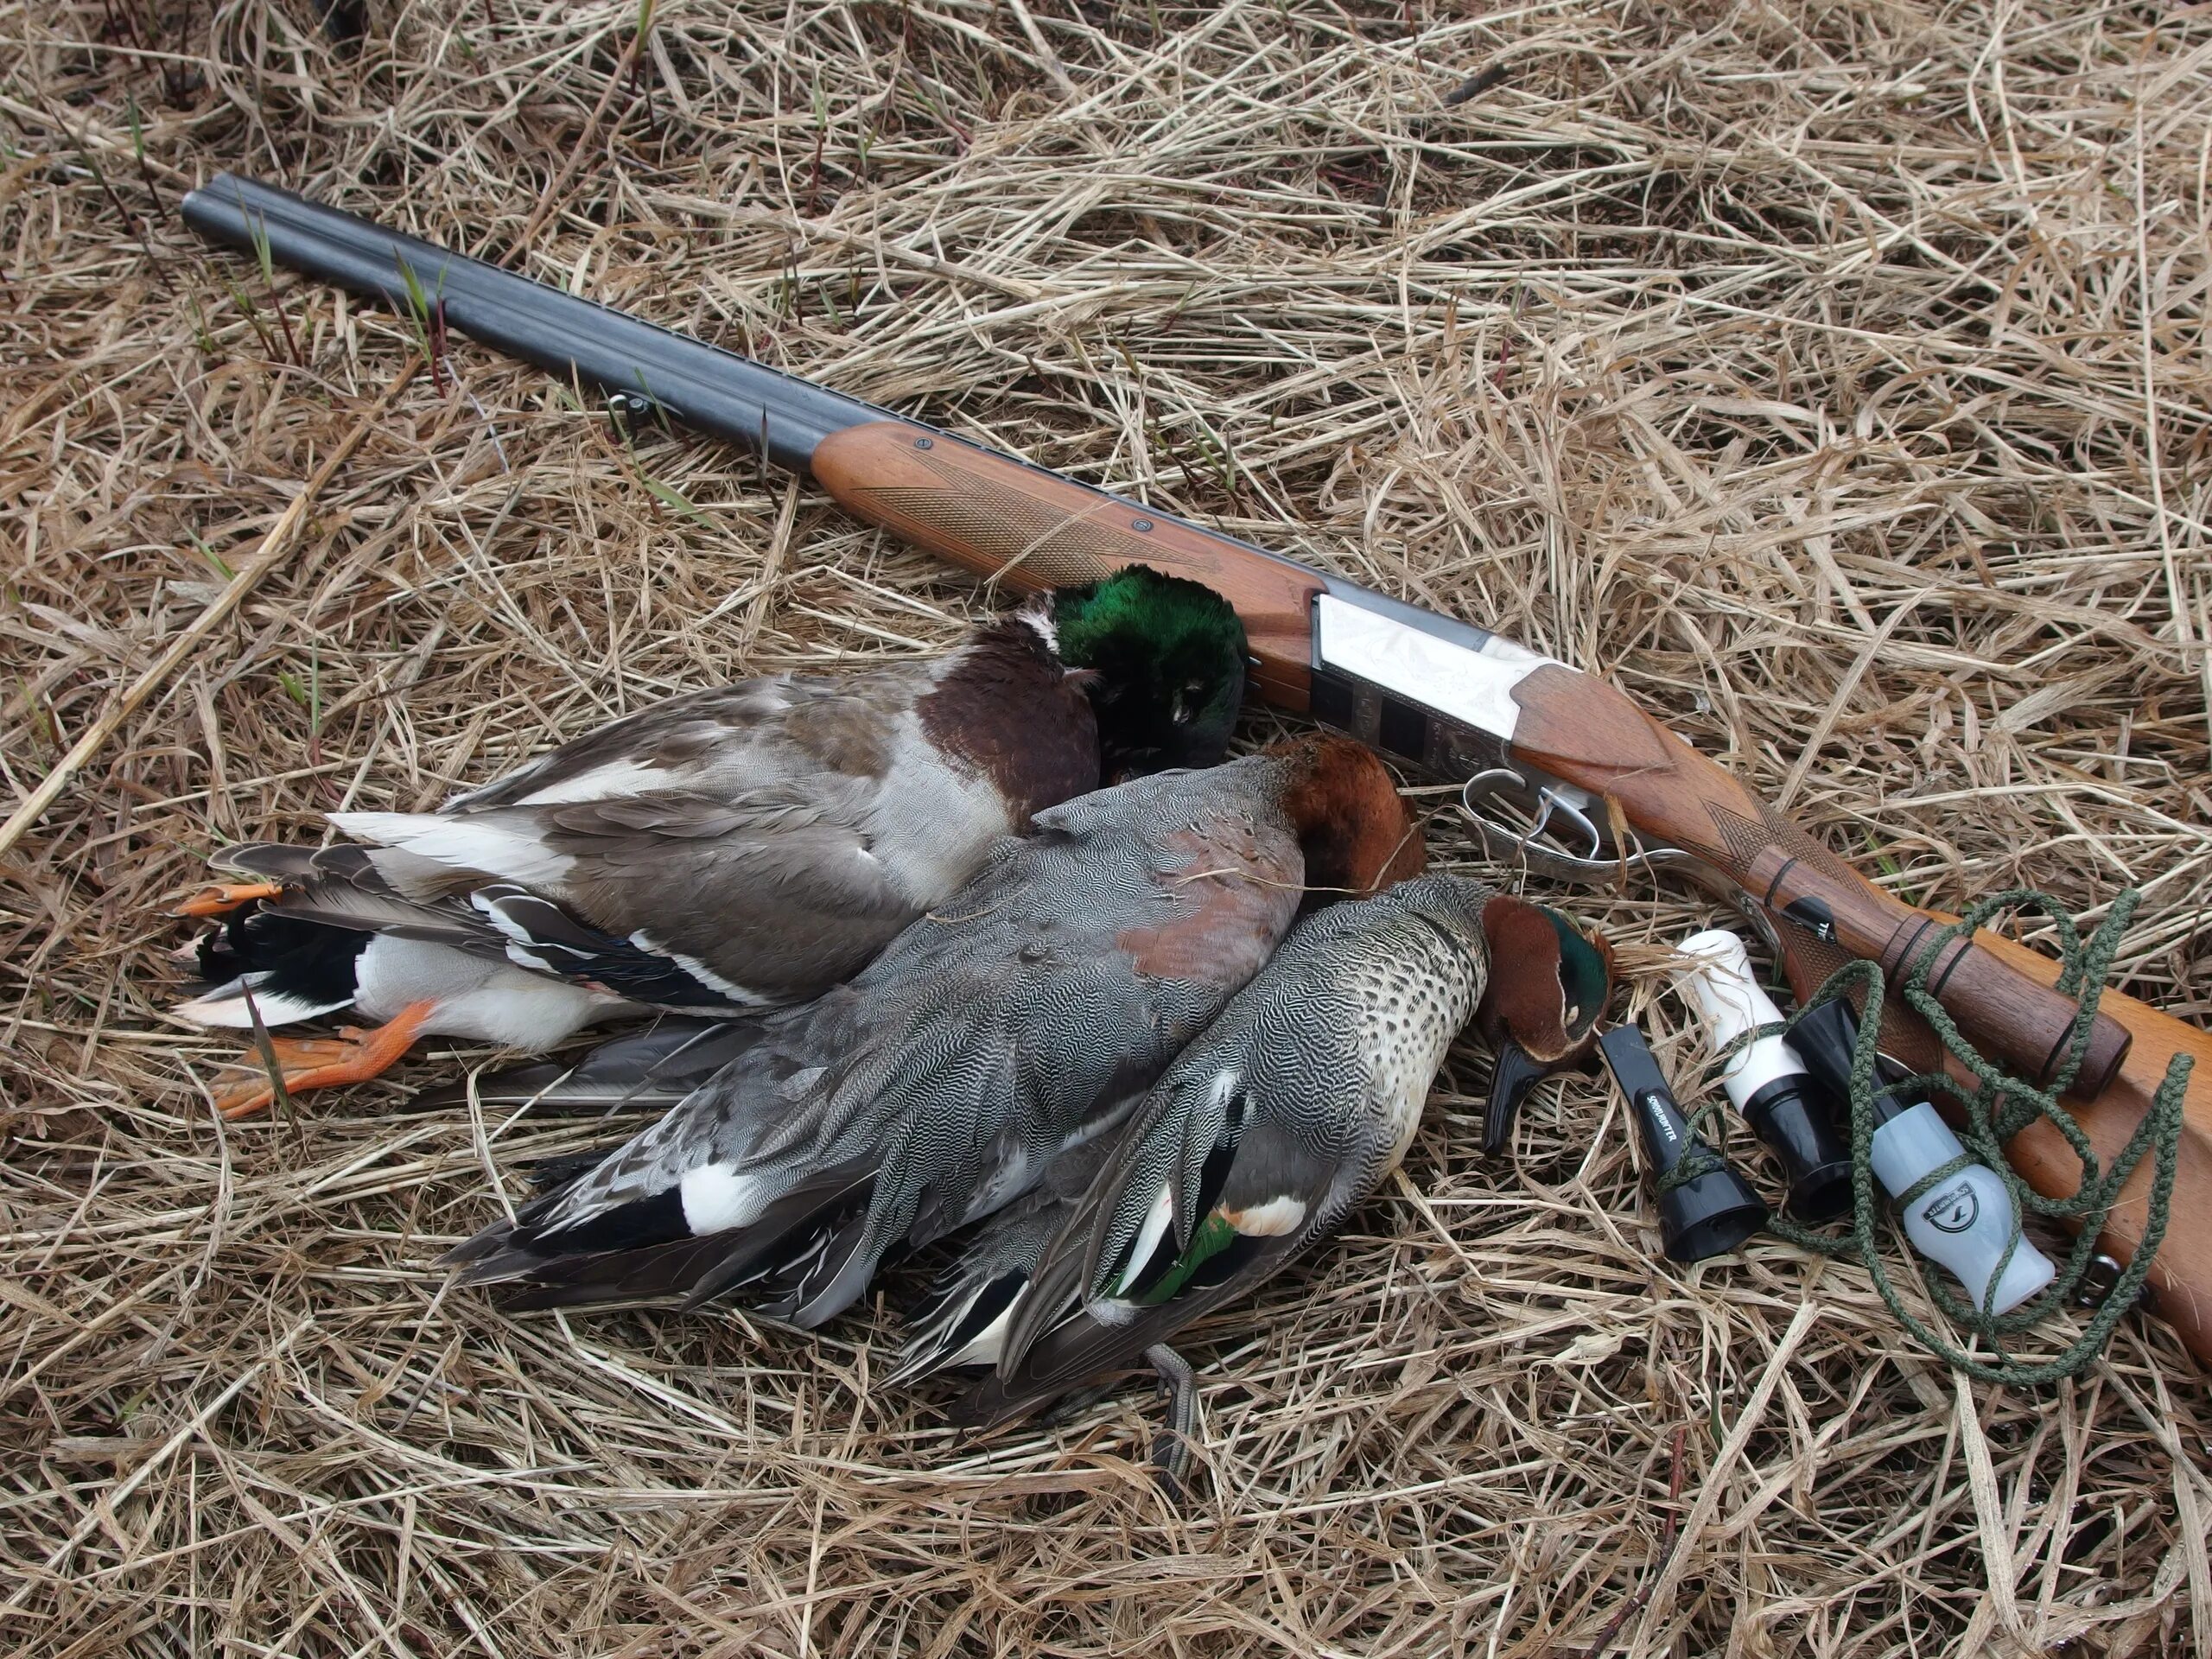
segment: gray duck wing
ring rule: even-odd
[[[909,1384],[944,1370],[996,1364],[1012,1312],[1053,1241],[1059,1236],[1113,1148],[1109,1121],[1099,1132],[1065,1148],[1051,1160],[1035,1186],[952,1243],[953,1255],[923,1298],[906,1316],[906,1333],[899,1361],[884,1380],[887,1385]]]
[[[581,1057],[518,1065],[423,1092],[415,1098],[418,1109],[465,1104],[473,1099],[486,1106],[527,1109],[536,1115],[579,1116],[669,1111],[760,1039],[761,1027],[750,1020],[705,1020],[669,1016],[596,1045]]]
[[[491,783],[449,799],[439,810],[454,817],[499,809],[672,791],[696,791],[735,798],[758,787],[816,772],[861,776],[882,772],[894,726],[935,680],[934,664],[901,664],[835,681],[789,675],[760,677],[665,699],[559,745]]]
[[[369,855],[400,892],[502,903],[501,928],[543,970],[601,981],[640,1001],[667,1006],[748,1007],[798,1001],[851,975],[913,917],[918,908],[871,847],[876,785],[866,779],[815,779],[810,785],[764,784],[741,798],[671,790],[599,799],[497,807],[464,814],[340,813],[332,818],[340,830],[376,845]]]
[[[887,1249],[926,1243],[1018,1197],[1099,1109],[1141,1090],[1264,958],[1291,919],[1301,864],[1286,830],[1196,780],[1161,791],[1152,779],[1116,791],[1118,808],[996,844],[982,874],[906,933],[850,983],[772,1020],[772,1031],[715,1078],[582,1179],[455,1252],[471,1278],[550,1281],[576,1274],[578,1253],[658,1248],[691,1236],[721,1235],[721,1255],[687,1287],[695,1298],[766,1274],[797,1323],[818,1324],[851,1301]]]
[[[1086,1382],[1141,1365],[1143,1351],[1224,1303],[1248,1294],[1282,1268],[1347,1210],[1341,1160],[1355,1148],[1314,1141],[1256,1109],[1254,1092],[1268,1082],[1244,1077],[1243,1057],[1204,1039],[1185,1056],[1201,1064],[1187,1071],[1180,1064],[1156,1087],[1085,1194],[1063,1213],[1061,1230],[1044,1249],[1006,1325],[995,1370],[955,1407],[956,1421],[984,1427],[1020,1416]]]

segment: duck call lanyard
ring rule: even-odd
[[[1720,1062],[1761,1037],[1787,1032],[1808,1013],[1855,988],[1865,992],[1849,1084],[1854,1204],[1850,1229],[1841,1237],[1812,1231],[1775,1215],[1769,1229],[1806,1249],[1859,1261],[1894,1317],[1923,1347],[1969,1376],[1993,1382],[2033,1386],[2075,1376],[2101,1356],[2119,1320],[2137,1300],[2170,1220],[2191,1059],[2175,1055],[2142,1120],[2106,1172],[2082,1128],[2057,1097],[2071,1084],[2114,957],[2141,895],[2132,887],[2118,893],[2104,922],[2087,941],[2055,899],[2031,888],[2007,889],[1976,902],[1955,925],[1936,931],[1906,964],[1899,990],[1903,1001],[1927,1021],[1947,1052],[1975,1080],[1970,1087],[1940,1073],[1885,1084],[1876,1074],[1885,976],[1876,963],[1859,959],[1839,969],[1789,1021],[1747,1031],[1717,1057]],[[2014,1237],[1988,1279],[1993,1292],[2019,1243],[2018,1216],[2025,1211],[2077,1224],[2074,1245],[2048,1289],[2017,1310],[1999,1316],[1961,1300],[1924,1268],[1923,1287],[1948,1319],[1995,1349],[1994,1359],[1969,1354],[1909,1312],[1883,1260],[1877,1237],[1884,1201],[1871,1166],[1872,1138],[1881,1122],[1874,1102],[1884,1090],[1916,1099],[1947,1095],[1966,1109],[1959,1134],[1968,1152],[1930,1171],[1897,1198],[1903,1208],[1974,1161],[1984,1163],[2003,1181],[2014,1203]],[[1949,940],[1982,926],[2000,910],[2030,908],[2050,918],[2060,934],[2063,969],[2057,988],[2077,1001],[2064,1060],[2048,1090],[2035,1088],[1983,1059],[1925,985],[1928,967]],[[2002,1342],[2072,1298],[2091,1268],[2098,1237],[2123,1188],[2147,1154],[2153,1160],[2146,1220],[2140,1245],[2076,1340],[2050,1359],[2031,1363],[2011,1358]],[[2071,1198],[2045,1198],[2014,1171],[2003,1154],[2005,1144],[2039,1116],[2051,1122],[2082,1162],[2083,1177]]]

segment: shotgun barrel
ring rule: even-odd
[[[643,398],[682,423],[763,453],[777,466],[804,471],[821,438],[847,427],[896,417],[883,410],[744,357],[274,187],[226,173],[186,196],[181,213],[188,224],[203,237],[252,255],[264,245],[274,264],[382,301],[402,314],[442,306],[446,325],[486,346],[566,379],[575,378]]]

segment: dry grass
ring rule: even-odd
[[[1901,892],[1944,905],[2024,878],[2093,912],[2125,881],[2149,889],[2124,965],[2135,991],[2205,1017],[2212,370],[2206,334],[2212,17],[2183,6],[1877,0],[1460,7],[1366,1],[930,0],[854,6],[664,0],[626,81],[636,4],[372,1],[358,51],[319,35],[308,0],[0,0],[0,440],[6,790],[18,798],[212,594],[410,349],[393,320],[198,246],[174,218],[181,188],[233,166],[470,246],[529,237],[528,269],[1510,632],[1617,678]],[[1660,1264],[1613,1101],[1592,1082],[1534,1107],[1512,1163],[1478,1155],[1473,1050],[1458,1056],[1404,1173],[1339,1246],[1199,1340],[1209,1435],[1195,1513],[1169,1517],[1135,1473],[1151,1404],[1136,1388],[1065,1429],[957,1447],[921,1401],[870,1389],[893,1318],[849,1319],[816,1338],[750,1331],[738,1314],[505,1319],[425,1268],[534,1155],[588,1142],[591,1127],[407,1113],[408,1087],[456,1072],[448,1053],[282,1121],[221,1127],[206,1090],[226,1047],[163,1024],[169,903],[226,838],[315,835],[340,804],[417,805],[622,709],[732,673],[932,649],[982,602],[975,589],[724,449],[686,438],[622,449],[545,380],[461,344],[459,392],[419,377],[315,505],[296,553],[71,788],[5,868],[7,1148],[0,1179],[0,1640],[20,1655],[1576,1654],[1609,1629],[1637,1654],[2202,1653],[2212,1648],[2212,1403],[2171,1335],[2133,1320],[2082,1384],[2044,1395],[1959,1386],[1905,1344],[1861,1274],[1771,1243],[1687,1274]],[[1684,893],[1580,899],[1626,942],[1664,943],[1706,915]],[[1492,63],[1510,77],[1455,105],[1446,94]],[[1469,856],[1440,796],[1439,856]]]

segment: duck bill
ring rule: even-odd
[[[1531,1091],[1557,1068],[1538,1061],[1518,1044],[1507,1039],[1497,1047],[1484,1116],[1484,1152],[1492,1155],[1504,1149],[1509,1143],[1521,1106]]]

